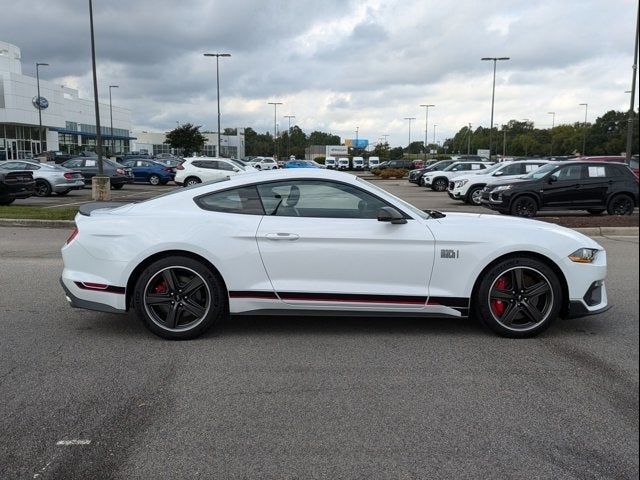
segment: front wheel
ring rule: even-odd
[[[439,178],[441,179],[436,179],[432,184],[432,189],[438,192],[442,192],[446,190],[447,190],[448,185],[448,181],[445,179]]]
[[[615,215],[619,216],[626,215],[631,215],[635,207],[635,203],[632,198],[627,195],[623,194],[618,194],[613,197],[609,202],[607,210],[610,215]]]
[[[178,256],[172,256],[155,261],[145,269],[137,280],[133,295],[134,308],[148,329],[161,337],[174,340],[192,339],[200,335],[210,328],[225,312],[225,290],[222,283],[211,270],[200,262],[191,258]]]
[[[516,199],[513,203],[510,210],[511,215],[529,218],[534,217],[537,212],[538,208],[536,200],[534,198],[527,196],[523,196]]]
[[[472,187],[468,193],[467,196],[467,202],[465,203],[468,203],[479,206],[483,203],[481,202],[482,196],[482,188],[484,188],[480,186],[478,187]]]
[[[474,297],[474,310],[482,323],[495,332],[505,337],[520,338],[535,336],[548,328],[558,315],[562,304],[562,290],[560,282],[554,271],[543,262],[527,257],[505,259],[489,270],[483,277]]]
[[[150,176],[148,180],[150,184],[156,186],[160,184],[161,180],[159,176],[154,174]]]

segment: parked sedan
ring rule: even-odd
[[[11,204],[17,199],[27,198],[33,195],[35,186],[35,182],[31,171],[14,171],[3,169],[4,163],[0,163],[0,206],[5,206]]]
[[[103,159],[103,168],[104,174],[110,177],[111,188],[118,190],[123,188],[125,184],[134,182],[133,171],[129,168],[107,159]],[[82,173],[86,185],[91,185],[92,178],[98,174],[98,159],[93,157],[76,157],[63,163],[62,166],[71,170],[78,171]]]
[[[482,205],[502,213],[525,217],[533,217],[541,209],[558,209],[585,210],[592,214],[600,214],[606,211],[612,215],[625,215],[632,214],[639,201],[639,189],[636,177],[627,165],[620,163],[587,162],[566,161],[550,163],[519,179],[512,179],[494,182],[486,186],[482,191]]]
[[[606,252],[590,237],[553,224],[491,215],[424,212],[368,182],[349,174],[315,169],[284,169],[268,172],[237,175],[187,189],[179,189],[148,201],[116,207],[102,203],[84,204],[75,220],[77,228],[62,249],[64,268],[61,279],[66,298],[72,306],[115,313],[134,310],[150,331],[169,339],[189,339],[202,334],[227,314],[329,315],[440,317],[458,319],[471,313],[498,334],[510,337],[528,337],[546,330],[558,316],[573,317],[599,313],[607,309]]]
[[[135,181],[149,183],[152,185],[164,185],[175,178],[174,169],[170,167],[149,159],[137,159],[135,160],[128,160],[122,163],[126,167],[131,168]]]
[[[60,195],[65,195],[73,190],[82,189],[84,186],[84,180],[81,172],[70,170],[59,165],[19,160],[21,161],[8,161],[2,164],[4,169],[13,171],[22,170],[27,170],[31,171],[35,182],[35,195],[41,197],[49,196],[53,193]]]

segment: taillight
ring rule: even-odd
[[[116,168],[116,173],[120,175],[125,175],[125,171],[122,169],[118,168],[117,170]]]
[[[168,172],[173,172],[172,168],[168,167],[165,167],[164,170]]]
[[[183,170],[185,169],[182,164],[179,164],[176,168],[176,170]]]
[[[73,174],[68,172],[66,173],[64,173],[64,178],[69,180],[73,179]]]
[[[77,236],[79,233],[79,229],[76,227],[68,238],[65,243],[67,245],[71,243]]]

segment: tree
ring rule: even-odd
[[[403,158],[404,150],[402,147],[394,147],[396,148],[392,148],[389,152],[389,159],[401,159]]]
[[[201,151],[207,138],[199,132],[200,126],[195,126],[190,123],[186,124],[182,125],[171,131],[166,136],[167,138],[164,143],[170,145],[172,149],[182,149],[184,156],[190,156],[192,153]]]

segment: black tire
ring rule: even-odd
[[[425,186],[424,181],[422,177],[420,177],[418,181],[418,185],[422,187],[424,187]]]
[[[439,192],[443,192],[447,190],[448,186],[448,182],[446,178],[436,178],[433,182],[431,186],[432,190]]]
[[[57,195],[62,196],[67,195],[71,190],[72,189],[68,189],[63,191],[57,192],[56,193]]]
[[[481,192],[484,186],[474,186],[469,189],[465,202],[465,203],[479,206],[482,205],[481,198]]]
[[[209,268],[200,262],[189,257],[171,256],[157,261],[148,266],[137,279],[133,294],[133,305],[138,316],[149,330],[155,334],[164,338],[174,340],[185,340],[195,338],[207,331],[225,312],[226,291],[222,282]]]
[[[7,206],[11,204],[16,200],[14,199],[7,199],[9,200],[0,201],[0,206]]]
[[[48,181],[42,179],[38,179],[35,183],[35,187],[34,194],[39,197],[46,197],[50,196],[52,192],[52,188]]]
[[[563,302],[563,292],[560,280],[552,269],[546,264],[536,259],[525,257],[516,257],[501,261],[482,274],[482,278],[473,298],[473,311],[484,325],[499,335],[512,338],[525,338],[534,336],[546,330],[558,316]]]
[[[618,194],[613,196],[610,200],[608,204],[607,211],[610,215],[622,216],[623,215],[631,215],[633,212],[635,207],[635,203],[633,199],[629,196],[625,194]]]
[[[153,174],[151,175],[150,175],[148,180],[150,184],[156,186],[160,184],[161,182],[160,176]]]
[[[528,218],[533,217],[536,215],[538,208],[537,202],[532,196],[525,195],[515,199],[512,203],[510,210],[511,215]]]
[[[184,183],[183,181],[183,186],[186,187],[195,185],[201,183],[201,180],[197,177],[193,177],[193,176],[185,179]]]
[[[587,212],[592,215],[600,215],[606,211],[606,209],[587,209]]]
[[[122,184],[118,184],[112,185],[112,187],[113,189],[118,190],[122,189],[124,186],[124,184],[120,183]]]

